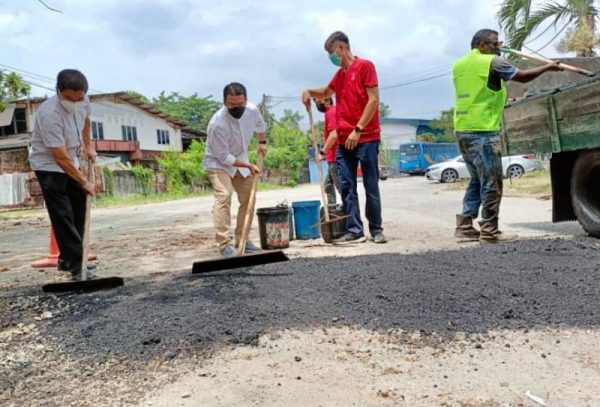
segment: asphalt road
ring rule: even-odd
[[[15,264],[22,259],[35,259],[45,234],[38,224],[3,225],[2,249],[11,270],[2,274],[4,288],[0,296],[0,405],[18,406],[33,405],[135,405],[151,389],[177,377],[220,350],[235,345],[256,345],[262,334],[288,329],[304,330],[319,327],[351,326],[382,332],[420,332],[423,345],[441,349],[459,334],[472,337],[474,349],[484,348],[489,332],[499,330],[520,331],[552,329],[583,329],[597,333],[600,325],[600,265],[599,241],[585,236],[576,224],[553,225],[545,221],[550,203],[533,199],[507,198],[502,207],[505,230],[518,232],[525,237],[520,243],[491,246],[457,245],[451,237],[454,214],[460,206],[460,191],[447,191],[415,177],[382,182],[386,231],[392,242],[386,245],[366,243],[350,248],[332,248],[316,242],[296,242],[290,250],[293,261],[201,275],[190,275],[191,259],[212,256],[209,225],[210,199],[205,198],[119,209],[97,211],[94,218],[95,245],[102,248],[100,265],[127,278],[125,287],[87,295],[41,295],[35,283],[53,276],[52,270],[41,273]],[[269,206],[284,195],[293,199],[319,194],[313,186],[289,191],[272,191],[262,194],[261,202]],[[162,253],[170,260],[162,264],[160,251],[143,261],[144,238],[169,248]],[[193,239],[189,244],[176,244],[178,234]],[[124,238],[141,244],[116,244]],[[176,239],[172,247],[164,239]]]

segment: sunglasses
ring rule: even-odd
[[[493,42],[485,41],[486,44],[493,45],[494,47],[498,47],[498,46],[503,44],[503,41],[497,41]]]

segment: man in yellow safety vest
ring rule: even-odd
[[[452,70],[455,92],[454,129],[458,144],[471,178],[463,200],[462,213],[456,216],[455,236],[462,240],[478,240],[483,243],[492,243],[517,240],[517,236],[505,236],[500,233],[498,227],[499,208],[502,196],[503,176],[501,158],[500,130],[501,120],[507,95],[505,82],[511,80],[524,83],[532,80],[546,72],[562,70],[558,62],[553,62],[539,67],[526,70],[520,70],[499,56],[502,43],[498,39],[498,32],[488,29],[484,29],[477,32],[472,39],[470,52],[455,62]],[[473,227],[473,220],[478,217],[481,208],[480,232]]]

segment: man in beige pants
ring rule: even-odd
[[[256,106],[247,101],[247,95],[245,87],[239,83],[229,83],[223,90],[224,106],[215,113],[209,122],[206,152],[203,159],[203,163],[213,188],[215,199],[213,207],[213,219],[216,231],[216,240],[221,254],[225,257],[232,257],[237,254],[236,249],[238,243],[241,239],[241,235],[245,214],[250,204],[252,217],[255,202],[249,202],[254,176],[260,176],[260,171],[258,167],[250,163],[248,157],[248,149],[253,136],[257,133],[258,139],[258,153],[266,155],[266,125]],[[231,232],[231,200],[234,190],[238,196],[239,206],[235,231],[235,247],[233,243],[233,236]],[[261,250],[248,240],[245,247],[245,252],[254,252]]]

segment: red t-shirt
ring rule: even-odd
[[[341,67],[327,86],[336,93],[338,143],[343,144],[354,129],[360,119],[368,100],[366,89],[378,86],[378,80],[374,64],[368,60],[355,57],[353,62],[346,72]],[[363,130],[360,136],[359,143],[380,140],[379,112],[377,111],[372,119]]]
[[[326,111],[325,116],[325,122],[323,140],[324,138],[324,144],[327,140],[329,135],[332,131],[337,130],[336,107],[334,106],[329,106]],[[337,140],[330,149],[326,153],[326,161],[330,163],[335,161],[337,146]]]

